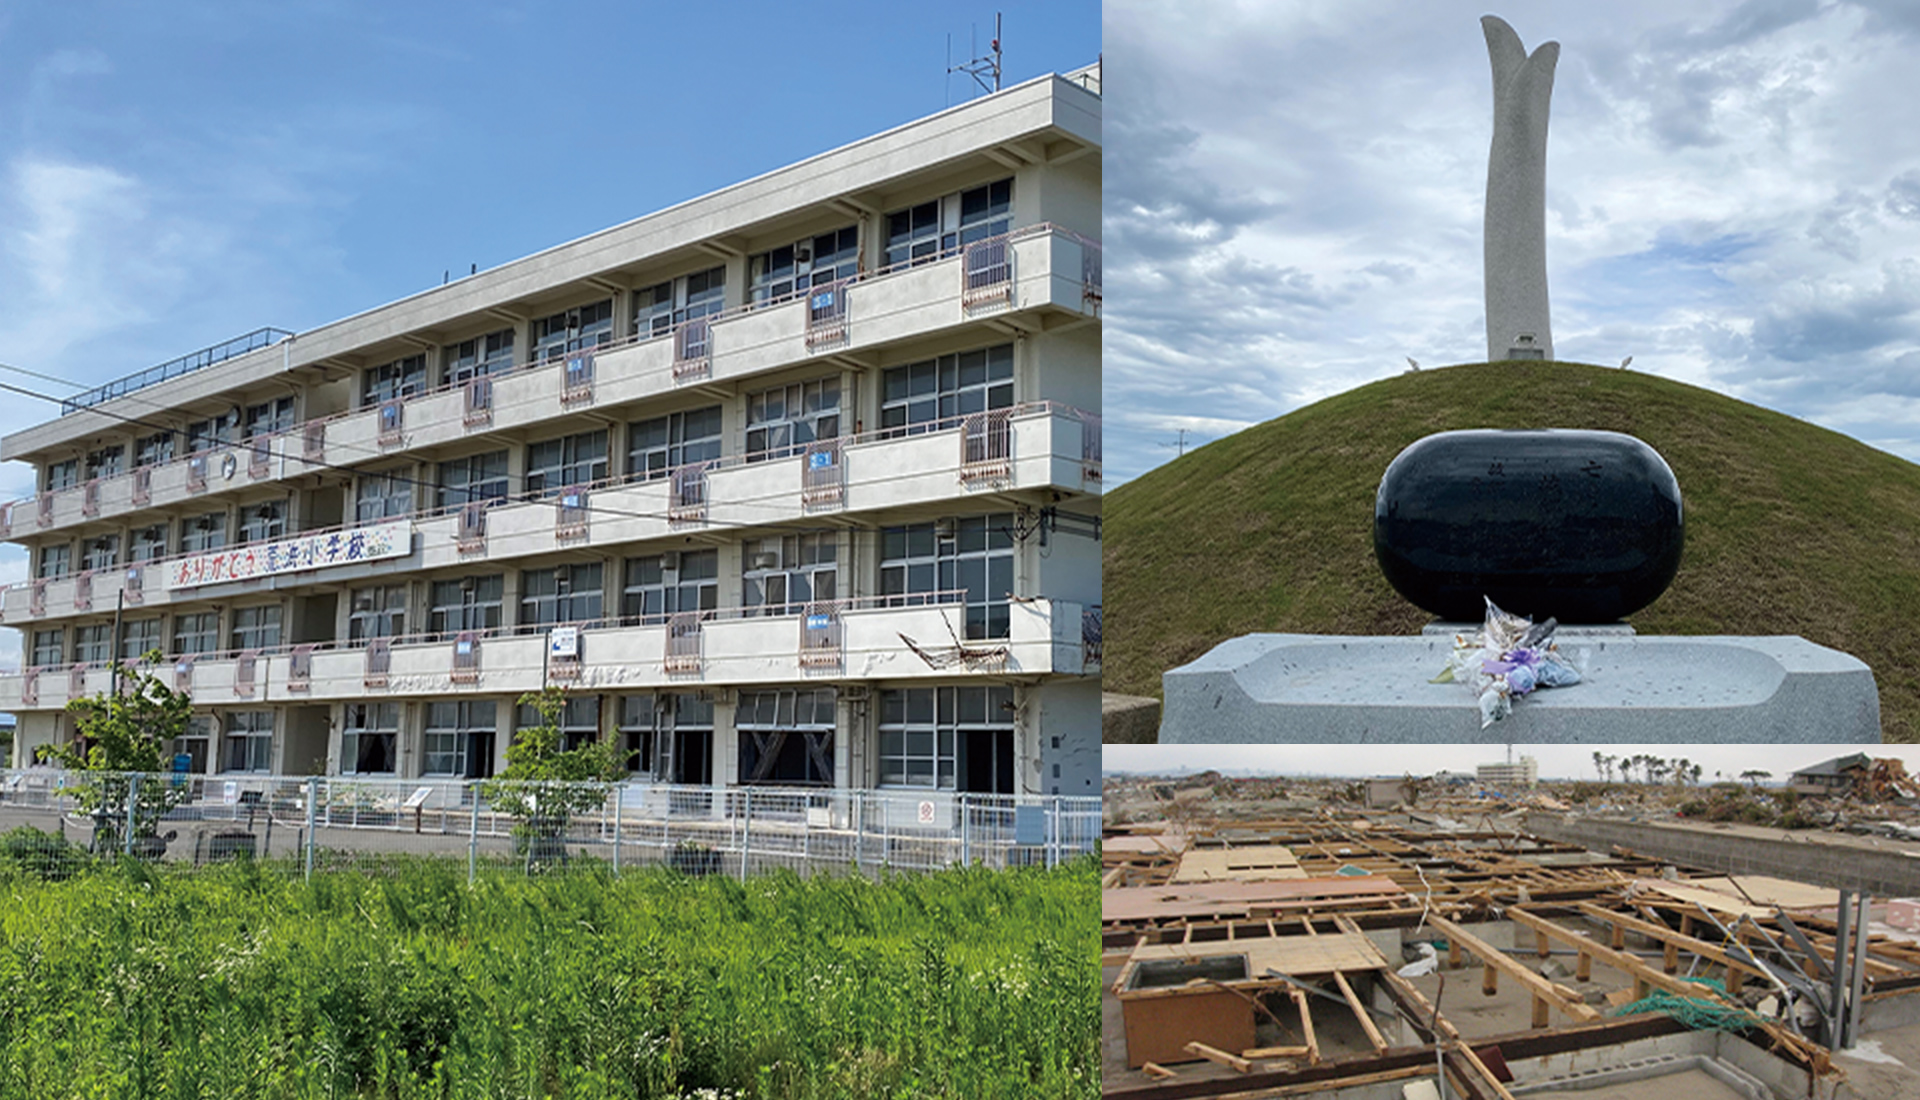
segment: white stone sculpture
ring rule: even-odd
[[[1544,171],[1550,100],[1560,44],[1545,42],[1529,56],[1515,31],[1502,19],[1489,15],[1482,18],[1492,69],[1494,92],[1494,127],[1488,168],[1484,236],[1485,295],[1489,361],[1519,358],[1553,359],[1544,246]]]

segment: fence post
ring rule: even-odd
[[[480,791],[476,785],[470,783],[466,786],[470,797],[469,862],[469,884],[471,885],[477,880],[477,851],[480,808]]]
[[[868,803],[865,791],[855,791],[851,811],[854,815],[853,824],[856,871],[864,876],[864,852],[868,823],[867,813]]]
[[[741,840],[740,877],[743,883],[747,878],[752,816],[751,809],[752,788],[742,788],[742,814],[743,818]]]
[[[622,788],[617,785],[612,788],[614,801],[612,870],[617,877],[621,870],[621,836],[624,798]]]
[[[963,868],[971,865],[970,850],[970,836],[969,825],[972,814],[967,794],[963,793],[959,795],[961,820],[960,825],[960,863]]]
[[[136,811],[141,775],[133,772],[129,777],[126,815],[123,834],[123,853],[130,858],[132,854],[136,817]]]
[[[310,882],[313,872],[316,845],[317,801],[317,791],[318,777],[310,776],[307,781],[306,810],[305,879]]]
[[[1062,819],[1061,797],[1056,795],[1052,797],[1052,812],[1050,816],[1049,828],[1048,867],[1056,867],[1060,860],[1060,851],[1061,843],[1060,834]]]

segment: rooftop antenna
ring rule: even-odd
[[[948,36],[948,75],[957,72],[965,73],[973,78],[983,91],[993,93],[1001,91],[1002,57],[1001,13],[996,12],[995,33],[988,53],[983,55],[977,52],[977,39],[970,34],[970,51],[974,52],[973,58],[966,63],[956,66],[951,63],[951,35]],[[990,75],[991,85],[987,82]]]

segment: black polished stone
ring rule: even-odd
[[[1564,623],[1612,623],[1648,605],[1664,591],[1677,571],[1683,549],[1683,514],[1678,482],[1662,457],[1643,441],[1621,433],[1583,430],[1474,430],[1437,433],[1410,444],[1387,468],[1377,494],[1374,523],[1374,552],[1387,579],[1407,600],[1445,620],[1479,622],[1488,597],[1506,611],[1540,620],[1552,615]]]

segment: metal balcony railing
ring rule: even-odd
[[[62,401],[62,416],[134,392],[138,390],[271,345],[294,336],[293,332],[266,327],[110,382]]]

